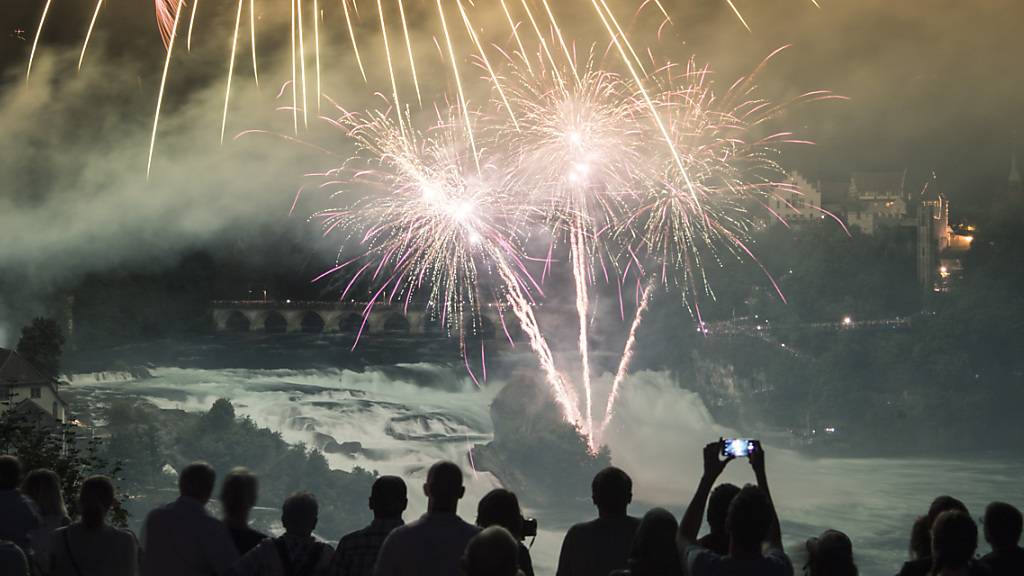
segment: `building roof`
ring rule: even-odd
[[[903,195],[905,176],[905,172],[901,171],[887,171],[885,172],[855,172],[851,179],[859,194],[863,194],[870,193],[874,195],[884,194],[889,195]]]
[[[846,200],[849,194],[849,183],[841,181],[819,181],[818,188],[821,193],[823,203],[841,203]]]
[[[48,377],[41,372],[14,350],[0,348],[0,386],[31,385],[54,385],[54,379]]]

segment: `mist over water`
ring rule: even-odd
[[[442,458],[460,462],[467,475],[467,495],[459,509],[465,520],[474,521],[477,500],[501,482],[491,474],[474,471],[467,454],[471,445],[489,442],[493,431],[488,407],[503,383],[492,380],[483,390],[476,390],[463,371],[444,365],[417,363],[356,372],[345,370],[278,370],[157,368],[151,380],[129,383],[78,382],[75,387],[93,403],[127,395],[145,398],[161,407],[205,412],[217,398],[230,398],[239,414],[281,433],[286,441],[322,447],[326,434],[339,443],[359,442],[344,453],[325,453],[332,468],[349,470],[357,466],[406,478],[411,500],[406,520],[422,515],[426,504],[420,488],[428,465]],[[937,494],[950,493],[964,500],[976,515],[995,498],[1020,500],[1024,463],[982,460],[814,459],[767,444],[769,480],[781,515],[786,543],[798,568],[803,560],[800,543],[828,526],[845,530],[853,539],[863,575],[894,574],[905,557],[911,523]],[[645,371],[636,373],[627,381],[613,422],[606,437],[615,464],[627,470],[635,480],[633,514],[638,515],[658,504],[680,516],[700,476],[700,449],[706,442],[739,433],[717,425],[697,394],[678,388],[667,373]],[[539,574],[553,573],[564,530],[572,523],[590,517],[589,486],[579,486],[579,500],[561,509],[530,509],[528,494],[526,514],[538,517],[541,529],[531,551]],[[743,484],[754,480],[745,460],[737,460],[729,465],[721,481]],[[321,534],[327,540],[336,540],[341,534]],[[597,379],[599,386],[607,381],[607,375]]]

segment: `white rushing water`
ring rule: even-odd
[[[479,392],[463,374],[426,363],[358,373],[344,370],[211,370],[167,368],[153,369],[153,379],[129,383],[88,379],[74,386],[108,395],[122,393],[144,397],[161,407],[206,411],[218,397],[231,399],[239,415],[248,415],[258,424],[280,432],[286,441],[317,445],[327,434],[338,442],[360,442],[361,450],[326,455],[332,468],[351,469],[356,466],[405,477],[411,493],[407,519],[420,515],[426,506],[420,490],[426,467],[440,459],[450,459],[462,464],[467,474],[467,494],[460,511],[471,522],[478,499],[500,482],[490,474],[474,472],[466,454],[470,445],[487,442],[493,433],[488,407],[501,385],[495,383]],[[905,557],[911,524],[937,494],[949,493],[963,499],[976,515],[994,498],[1024,505],[1024,466],[1022,462],[882,459],[814,459],[767,446],[769,479],[780,513],[788,547],[798,551],[800,542],[826,528],[838,528],[851,535],[864,576],[894,574]],[[731,431],[716,425],[697,395],[675,387],[665,373],[640,372],[627,380],[617,414],[607,436],[614,463],[629,472],[635,481],[632,513],[639,515],[654,504],[668,508],[679,517],[700,475],[700,447]],[[532,550],[538,574],[552,574],[566,523],[574,521],[545,510],[527,510],[540,520],[541,530]],[[754,481],[745,460],[731,463],[722,480],[740,484]],[[425,378],[446,383],[441,387],[426,387],[413,382]],[[581,500],[589,500],[589,486],[578,487]],[[334,540],[341,535],[323,535]]]

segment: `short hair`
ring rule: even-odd
[[[680,574],[680,561],[675,541],[678,524],[674,516],[668,511],[662,508],[652,508],[643,517],[633,539],[628,565],[634,574]]]
[[[314,495],[308,492],[297,492],[287,497],[282,506],[282,522],[287,532],[302,535],[308,535],[315,529],[318,519],[318,503]]]
[[[13,490],[17,488],[21,479],[21,463],[14,455],[0,455],[0,490]]]
[[[615,509],[624,508],[632,501],[632,481],[628,474],[617,467],[610,466],[603,469],[596,474],[592,482],[592,497],[595,504],[599,509]]]
[[[487,493],[478,503],[476,524],[483,529],[492,526],[501,526],[517,537],[521,536],[523,525],[523,519],[518,499],[514,493],[506,489],[498,488]]]
[[[930,505],[927,516],[930,529],[939,515],[943,512],[952,510],[961,511],[969,515],[968,507],[960,500],[948,495],[942,495],[935,498]]]
[[[809,539],[806,543],[808,558],[807,568],[810,576],[858,576],[859,571],[854,559],[853,546],[849,537],[841,531],[829,529],[824,531],[820,536]]]
[[[190,464],[185,467],[180,474],[178,483],[179,487],[179,491],[181,495],[191,497],[205,503],[212,495],[216,479],[216,472],[210,464],[201,461],[197,461]]]
[[[717,531],[724,530],[729,507],[733,499],[740,491],[739,487],[730,483],[723,483],[715,487],[711,493],[708,501],[707,520],[709,525],[713,531]]]
[[[932,548],[933,564],[937,573],[939,568],[957,568],[966,566],[973,557],[977,547],[977,527],[975,523],[967,513],[959,510],[948,510],[938,515],[932,527]]]
[[[726,527],[732,540],[743,546],[755,546],[763,542],[767,535],[772,521],[772,505],[768,496],[765,492],[756,486],[748,484],[741,489],[732,500],[727,514]]]
[[[385,475],[376,479],[372,485],[370,497],[370,508],[378,513],[387,515],[400,514],[405,508],[407,504],[407,486],[401,477]]]
[[[993,548],[1008,548],[1016,546],[1020,540],[1024,526],[1024,519],[1020,510],[1010,504],[1003,502],[992,502],[986,508],[984,519],[984,529],[986,538]]]
[[[447,500],[457,500],[462,497],[463,483],[463,474],[458,465],[450,461],[438,461],[428,469],[426,484],[429,488],[431,497]]]
[[[247,512],[255,506],[258,496],[259,483],[258,479],[249,469],[242,467],[236,467],[229,472],[222,483],[220,496],[221,504],[228,514]]]
[[[492,526],[483,530],[472,538],[467,544],[462,562],[465,574],[469,576],[514,576],[519,573],[518,557],[519,553],[519,544],[507,530],[499,526]]]
[[[113,506],[115,501],[115,490],[112,481],[108,477],[100,475],[94,475],[83,481],[79,495],[79,501],[83,511],[96,510],[101,510],[105,512]]]

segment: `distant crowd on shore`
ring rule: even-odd
[[[216,471],[202,461],[186,466],[178,476],[179,498],[147,513],[139,538],[129,531],[111,526],[108,517],[117,500],[113,483],[105,476],[92,476],[81,483],[76,521],[70,520],[61,491],[61,478],[51,470],[33,470],[23,477],[21,463],[13,456],[0,456],[0,576],[523,576],[535,576],[525,539],[536,534],[536,524],[524,517],[515,493],[495,488],[479,501],[475,524],[460,518],[457,508],[465,493],[462,470],[453,462],[441,461],[430,467],[422,489],[428,501],[426,514],[406,524],[407,486],[399,476],[381,476],[374,483],[368,499],[374,520],[366,527],[341,537],[335,547],[313,535],[319,518],[316,496],[305,491],[290,495],[281,506],[282,535],[272,537],[251,528],[249,517],[259,495],[259,479],[245,468],[232,469],[222,481],[219,497],[222,519],[210,515],[206,507],[215,491]],[[594,477],[590,491],[598,517],[571,527],[564,536],[555,576],[793,576],[795,567],[783,549],[780,523],[768,485],[764,450],[753,451],[748,459],[756,482],[743,487],[715,483],[732,458],[722,458],[718,441],[703,450],[703,473],[694,495],[679,523],[669,511],[656,507],[640,518],[629,515],[633,483],[625,471],[609,466]],[[1024,551],[1020,546],[1023,516],[1017,508],[1001,501],[988,504],[982,519],[983,536],[993,551],[978,558],[979,528],[961,500],[941,495],[911,527],[909,560],[898,570],[898,576],[1024,576]],[[853,543],[843,532],[831,529],[805,542],[807,562],[802,571],[809,576],[858,576]],[[705,517],[709,530],[698,538]]]

